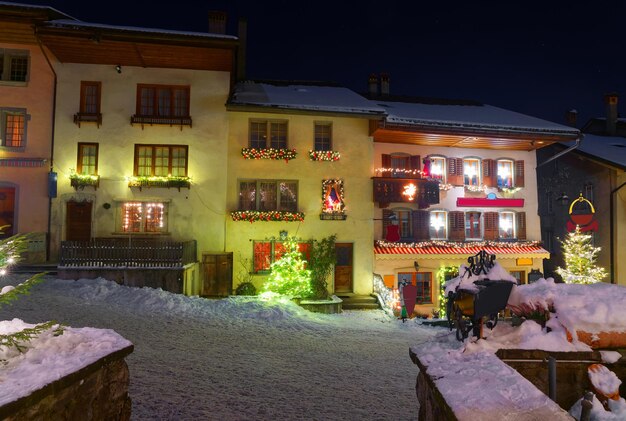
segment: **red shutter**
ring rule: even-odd
[[[271,244],[269,241],[265,242],[259,242],[255,241],[253,244],[253,267],[255,273],[261,271],[266,271],[270,269],[271,259]]]
[[[484,212],[484,240],[497,240],[499,237],[499,216],[498,212]]]
[[[391,155],[387,154],[382,154],[381,160],[381,164],[383,168],[387,169],[391,168]]]
[[[460,211],[450,211],[448,215],[450,227],[449,232],[449,239],[452,241],[465,241],[465,223],[464,212]]]
[[[422,210],[412,211],[413,237],[414,241],[421,241],[428,240],[430,237],[429,231],[430,215],[429,211]]]
[[[526,240],[526,219],[525,212],[517,212],[516,215],[516,227],[517,239],[520,240]]]
[[[417,171],[421,170],[421,165],[420,156],[418,155],[412,155],[410,158],[410,166],[411,170],[417,170]]]
[[[524,162],[525,161],[521,160],[519,161],[515,161],[515,170],[514,168],[515,175],[514,186],[517,187],[524,187]]]
[[[275,242],[274,245],[274,262],[276,262],[280,260],[287,250],[285,244],[281,242]]]
[[[448,172],[447,182],[452,185],[458,186],[462,186],[464,182],[463,177],[463,160],[460,158],[447,158],[447,162]]]
[[[482,172],[483,184],[489,187],[497,187],[497,161],[490,159],[483,159],[482,162]]]
[[[387,227],[392,224],[391,223],[391,219],[390,218],[392,214],[393,216],[393,211],[392,211],[388,209],[383,209],[382,212],[382,229],[381,238],[385,240],[387,233]]]

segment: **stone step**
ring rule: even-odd
[[[345,310],[376,310],[380,309],[380,306],[376,303],[356,303],[352,304],[348,303],[342,303],[342,309]]]
[[[50,275],[57,275],[57,263],[44,263],[42,264],[19,264],[10,268],[11,273],[30,274],[35,274],[39,273],[46,272]]]
[[[376,297],[367,295],[349,295],[344,296],[338,296],[343,301],[342,305],[342,309],[352,310],[357,309],[369,310],[374,309],[379,309],[380,307]]]

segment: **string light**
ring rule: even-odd
[[[519,241],[515,242],[503,241],[493,241],[489,240],[483,241],[457,242],[442,240],[431,240],[419,242],[406,243],[388,242],[384,240],[378,240],[374,243],[376,247],[387,248],[422,248],[431,247],[450,248],[463,249],[481,247],[496,247],[505,248],[528,247],[534,247],[542,245],[540,241]]]
[[[379,168],[375,169],[377,176],[382,176],[389,175],[393,176],[397,174],[408,175],[416,175],[421,177],[426,176],[424,172],[420,170],[415,170],[400,168]]]
[[[319,151],[309,150],[309,157],[311,161],[338,161],[340,158],[340,153],[335,151]]]
[[[292,159],[295,159],[297,155],[296,149],[286,149],[266,148],[262,149],[250,148],[242,148],[241,153],[244,159],[261,159],[284,160],[287,162]]]
[[[290,222],[303,221],[305,216],[303,212],[272,211],[231,211],[231,217],[233,221],[248,221],[251,223],[258,221],[268,222],[271,221],[277,221]]]

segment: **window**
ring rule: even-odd
[[[21,148],[25,147],[26,135],[26,112],[22,109],[0,109],[0,146],[15,148]]]
[[[513,270],[509,273],[517,280],[517,284],[520,285],[525,284],[526,282],[525,271],[515,270]]]
[[[328,151],[332,150],[332,127],[331,123],[316,122],[314,126],[314,151]]]
[[[297,212],[297,195],[298,185],[297,181],[289,180],[244,180],[239,183],[239,210],[246,210],[269,211],[275,210],[282,211]]]
[[[160,145],[135,145],[135,167],[134,176],[158,176],[187,177],[187,164],[188,146]]]
[[[0,49],[0,81],[21,82],[25,82],[28,80],[29,66],[29,52],[26,50],[16,50]]]
[[[465,212],[465,235],[466,239],[482,239],[481,220],[481,212]]]
[[[428,272],[406,272],[404,273],[398,273],[398,285],[402,282],[409,283],[417,287],[417,291],[416,304],[428,304],[432,303],[432,273]]]
[[[0,229],[0,238],[7,238],[17,233],[16,220],[16,214],[15,210],[16,206],[16,187],[0,186],[0,227],[5,227]]]
[[[97,175],[98,153],[98,143],[78,143],[77,172],[78,174],[87,175]]]
[[[479,186],[481,181],[480,178],[480,163],[479,159],[473,158],[467,158],[463,160],[463,164],[464,184],[470,186]]]
[[[511,188],[514,186],[513,181],[513,168],[514,162],[510,160],[497,160],[497,188]]]
[[[189,117],[190,113],[189,107],[190,99],[190,86],[147,85],[143,84],[138,84],[137,89],[137,107],[136,112],[138,116],[147,117],[163,117],[167,118],[180,117]]]
[[[91,82],[81,81],[80,106],[80,113],[89,114],[96,114],[100,113],[101,82]]]
[[[260,273],[270,271],[271,264],[279,260],[285,252],[284,242],[272,240],[270,241],[253,241],[253,273]],[[299,250],[303,255],[304,260],[310,260],[310,243],[299,243],[298,246]]]
[[[500,212],[498,222],[499,234],[499,238],[504,239],[511,239],[516,238],[515,231],[515,216],[514,212]]]
[[[323,199],[322,214],[322,218],[328,214],[336,216],[343,214],[345,206],[344,199],[344,193],[343,180],[339,179],[322,180],[322,195]]]
[[[430,178],[438,180],[445,184],[446,178],[445,179],[446,172],[446,159],[442,157],[434,157],[429,157],[430,161]]]
[[[266,121],[256,120],[254,121],[250,121],[249,142],[249,147],[257,149],[266,149],[270,148],[279,149],[283,149],[287,148],[287,121]]]
[[[447,212],[443,211],[430,211],[430,222],[429,226],[430,236],[431,239],[447,239]]]
[[[413,240],[413,233],[412,212],[409,210],[394,210],[398,221],[400,238],[402,240]]]
[[[167,222],[168,204],[157,202],[124,202],[120,204],[120,216],[119,221],[120,227],[119,231],[126,233],[167,233]]]

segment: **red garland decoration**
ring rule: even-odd
[[[242,155],[244,159],[261,159],[284,160],[287,162],[292,159],[295,159],[297,155],[296,149],[283,149],[267,148],[263,149],[249,148],[242,148]]]
[[[272,221],[289,222],[298,222],[304,220],[304,213],[300,212],[272,211],[267,211],[263,212],[259,211],[235,211],[231,212],[232,221],[248,221],[251,223],[258,221],[268,222]]]
[[[311,161],[338,161],[340,158],[340,153],[336,151],[319,151],[309,150],[309,156]]]

